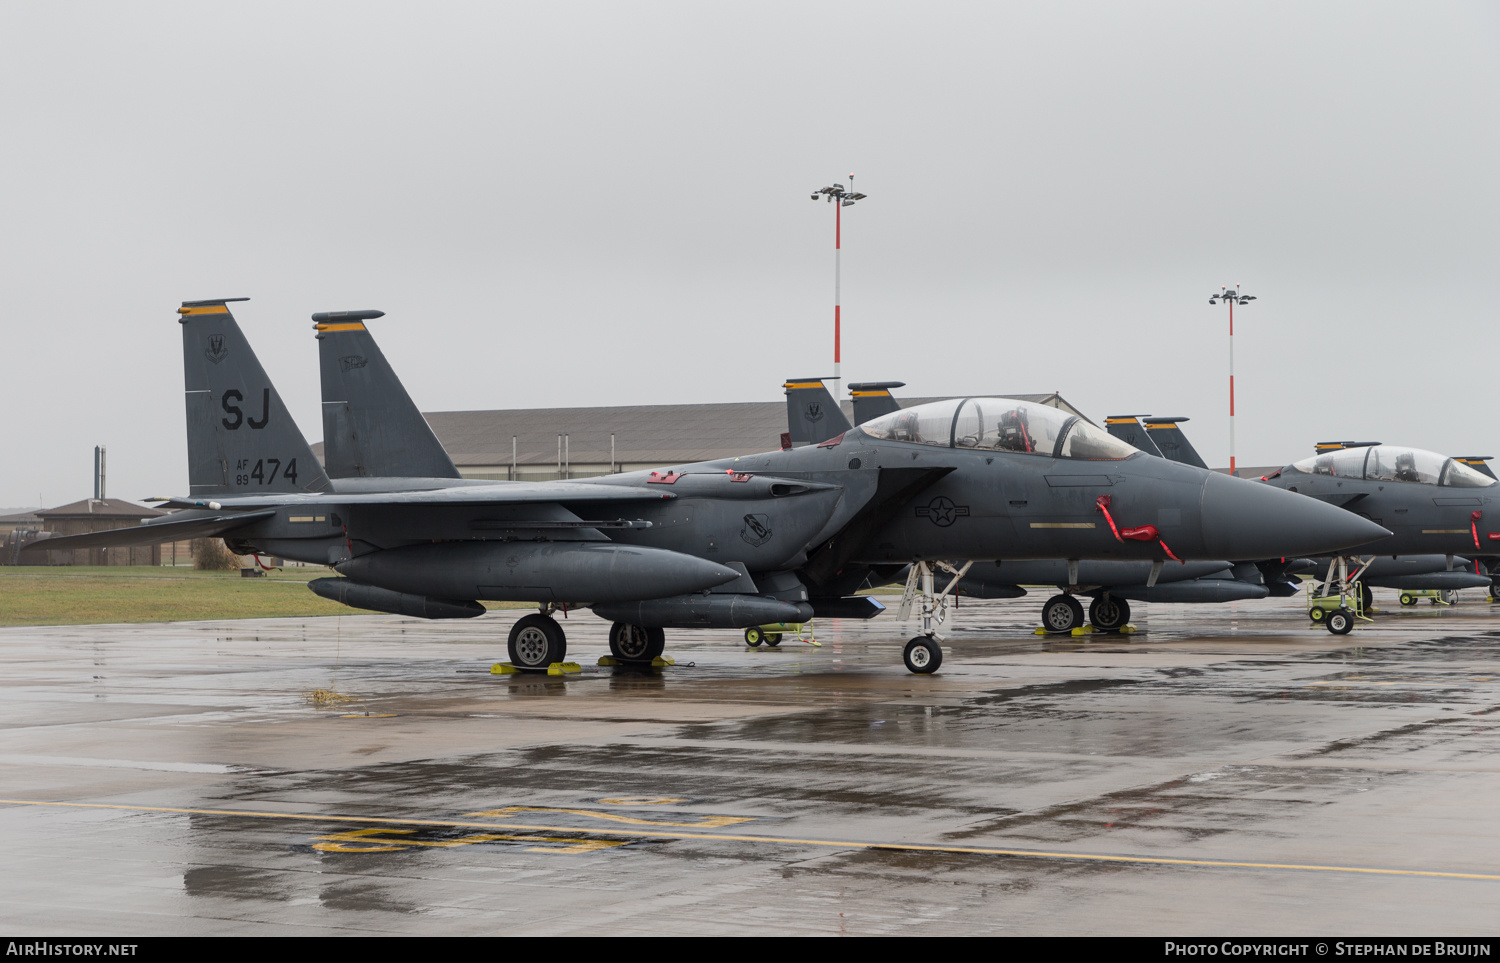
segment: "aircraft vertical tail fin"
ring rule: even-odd
[[[1113,436],[1149,454],[1161,457],[1166,457],[1140,422],[1138,416],[1130,416],[1107,416],[1106,421],[1106,430]]]
[[[1206,469],[1207,465],[1177,425],[1190,419],[1183,417],[1151,417],[1142,419],[1148,436],[1164,457],[1170,460]]]
[[[901,382],[854,383],[849,386],[852,398],[854,425],[858,426],[875,418],[900,410],[901,405],[891,394],[891,389],[906,386]]]
[[[1493,471],[1486,463],[1495,456],[1458,456],[1455,460],[1489,477],[1493,478],[1497,477]]]
[[[319,344],[325,466],[330,477],[399,477],[460,478],[459,472],[402,384],[363,322],[384,315],[381,311],[322,312],[312,315]]]
[[[228,303],[246,298],[183,302],[179,312],[183,338],[190,492],[197,496],[325,491],[330,487],[329,480],[229,310]]]
[[[793,447],[799,447],[819,443],[848,431],[852,427],[820,377],[792,379],[785,383],[789,431]]]

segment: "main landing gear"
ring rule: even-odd
[[[521,617],[512,627],[508,639],[508,652],[512,664],[519,669],[533,671],[546,671],[551,665],[565,661],[566,653],[566,636],[561,626],[545,611]]]
[[[1048,633],[1064,634],[1069,633],[1074,629],[1082,626],[1084,619],[1084,610],[1082,604],[1073,596],[1066,594],[1059,594],[1046,601],[1043,610],[1043,625]]]
[[[545,672],[555,664],[565,662],[567,650],[566,638],[563,628],[549,613],[553,610],[549,607],[543,611],[524,616],[516,621],[509,632],[508,652],[512,665],[517,669],[530,672]],[[620,662],[649,664],[663,655],[665,643],[664,629],[657,627],[648,627],[618,622],[612,624],[608,637],[611,654]]]
[[[1077,597],[1064,593],[1052,597],[1044,605],[1043,609],[1041,634],[1070,634],[1084,625],[1085,611],[1081,602]],[[1119,630],[1127,625],[1131,614],[1128,600],[1105,594],[1091,600],[1087,612],[1087,621],[1098,631],[1111,632]]]
[[[663,654],[665,641],[664,630],[658,627],[648,627],[619,622],[612,624],[609,634],[609,645],[612,656],[623,662],[638,662],[649,663]]]
[[[931,674],[941,666],[943,654],[939,641],[943,638],[936,629],[945,621],[954,588],[973,564],[972,560],[956,569],[948,563],[919,561],[912,564],[897,617],[902,623],[907,620],[914,604],[918,606],[922,627],[922,634],[910,640],[903,650],[903,662],[912,673]],[[940,593],[934,590],[934,569],[941,569],[954,576]]]
[[[1103,631],[1114,631],[1123,627],[1129,622],[1130,614],[1129,603],[1126,599],[1103,595],[1092,601],[1089,607],[1089,620],[1096,629]]]

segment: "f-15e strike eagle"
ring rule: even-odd
[[[1451,591],[1489,586],[1492,592],[1500,591],[1500,518],[1500,488],[1484,457],[1452,457],[1421,449],[1370,442],[1332,441],[1317,444],[1315,454],[1270,473],[1260,482],[1332,504],[1393,530],[1390,536],[1359,548],[1349,581],[1355,583],[1366,607],[1371,603],[1371,586],[1409,591],[1428,590]],[[1111,432],[1141,432],[1160,442],[1159,449],[1167,459],[1202,463],[1177,424],[1186,418],[1147,418],[1143,430],[1132,415],[1109,419]],[[1318,569],[1331,570],[1337,559],[1326,555],[1312,560]],[[1476,571],[1463,570],[1472,560],[1476,563]]]
[[[230,313],[230,299],[184,302],[181,308],[189,458],[189,496],[168,500],[182,510],[132,529],[53,539],[47,548],[129,544],[197,537],[223,537],[237,553],[262,553],[331,566],[343,578],[310,582],[314,590],[361,608],[432,618],[478,616],[482,600],[536,602],[540,611],[517,620],[508,639],[510,660],[521,669],[538,670],[565,659],[566,639],[552,612],[586,608],[611,621],[610,648],[622,658],[649,659],[662,652],[665,628],[746,626],[819,617],[871,618],[883,607],[852,592],[880,566],[915,566],[925,631],[905,644],[904,662],[912,672],[934,672],[943,659],[937,631],[948,592],[934,585],[934,568],[963,575],[975,561],[1035,559],[1143,561],[1156,570],[1184,559],[1237,560],[1334,552],[1386,536],[1384,527],[1316,500],[1145,455],[1081,419],[1054,408],[1000,398],[961,398],[895,411],[810,446],[575,481],[479,482],[458,479],[440,445],[422,442],[430,476],[329,475],[317,461]],[[374,440],[410,402],[397,400],[382,409],[328,406],[324,418],[346,417],[351,448],[329,450],[330,465],[359,468],[360,445]],[[313,316],[322,334],[359,333],[378,312],[335,312]],[[347,377],[372,365],[373,353],[349,353]]]

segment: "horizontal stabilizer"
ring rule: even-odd
[[[221,537],[256,521],[276,515],[274,509],[163,522],[107,531],[55,537],[39,541],[22,551],[39,550],[66,550],[132,546],[184,540],[205,537]]]

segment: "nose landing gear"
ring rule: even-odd
[[[953,592],[959,582],[973,564],[971,559],[960,568],[954,568],[950,563],[939,561],[919,561],[912,564],[897,619],[904,623],[908,618],[914,605],[918,605],[922,626],[922,634],[910,640],[903,651],[903,661],[910,671],[920,674],[930,674],[940,667],[942,660],[942,650],[938,642],[944,637],[936,630],[946,619]],[[935,591],[934,578],[935,568],[951,573],[953,577],[940,593]]]
[[[1309,580],[1307,602],[1309,619],[1315,624],[1323,624],[1331,634],[1347,635],[1358,621],[1373,622],[1366,614],[1369,589],[1359,581],[1360,577],[1374,560],[1374,555],[1367,562],[1356,557],[1338,556],[1330,561],[1326,576],[1321,581]]]

